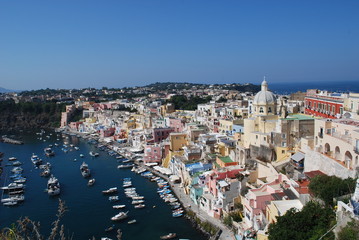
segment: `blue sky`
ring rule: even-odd
[[[172,81],[202,83],[259,83],[266,74],[268,82],[343,81],[359,81],[359,1],[355,0],[338,1],[288,0],[238,1],[225,0],[219,1],[201,0],[147,0],[139,1],[101,0],[7,1],[0,1],[0,87],[11,89],[67,88],[140,86],[155,82]]]

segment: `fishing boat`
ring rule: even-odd
[[[103,190],[102,192],[103,194],[107,194],[116,193],[117,191],[117,187],[112,187],[114,188],[110,188],[107,190]]]
[[[114,209],[121,209],[126,207],[126,205],[116,205],[112,206]]]
[[[52,175],[48,181],[47,187],[47,191],[50,196],[54,196],[60,194],[60,184],[57,178]]]
[[[169,234],[161,236],[160,239],[172,239],[176,237],[176,233],[169,233]]]
[[[84,161],[80,167],[80,169],[82,176],[86,178],[86,177],[90,177],[91,173],[90,169],[89,169],[87,164],[86,164]]]
[[[120,213],[112,217],[111,218],[112,221],[117,221],[127,218],[128,216],[127,217],[128,212],[120,212]]]
[[[94,177],[92,180],[91,178],[88,182],[88,186],[90,186],[94,185],[95,181]]]

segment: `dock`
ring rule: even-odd
[[[24,144],[23,141],[17,140],[3,136],[2,136],[0,140],[1,141],[5,143],[16,144],[16,145],[20,145]]]

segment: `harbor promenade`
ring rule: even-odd
[[[221,240],[236,240],[236,239],[232,231],[229,230],[227,226],[226,226],[218,219],[214,218],[210,216],[191,200],[189,196],[185,194],[179,183],[171,183],[171,188],[178,198],[183,206],[187,210],[192,210],[201,220],[202,221],[207,221],[221,229],[222,231],[218,239]],[[165,175],[154,170],[153,168],[145,166],[141,164],[141,166],[146,168],[146,169],[163,178],[170,183],[169,178]]]

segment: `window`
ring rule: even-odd
[[[282,152],[283,155],[285,152],[285,150],[280,151]]]
[[[283,140],[284,139],[286,138],[286,134],[284,132],[282,135]]]
[[[334,104],[332,107],[332,111],[334,115],[336,110]]]
[[[272,111],[270,106],[268,109],[268,113],[271,113]]]
[[[266,137],[264,137],[263,140],[266,141]]]
[[[259,112],[261,113],[265,112],[263,110],[263,106],[262,108],[261,106]]]
[[[258,139],[258,135],[256,135],[256,139]]]
[[[286,147],[287,146],[286,142],[282,142],[281,146],[282,144],[282,147]]]

